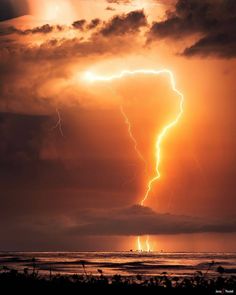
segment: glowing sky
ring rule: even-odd
[[[0,239],[3,250],[125,250],[133,248],[136,236],[149,234],[152,248],[176,251],[180,250],[227,251],[235,250],[235,166],[236,162],[235,149],[235,112],[236,2],[228,0],[206,1],[138,0],[122,1],[68,0],[46,1],[1,0],[0,21],[0,184],[1,214]],[[170,69],[175,75],[177,88],[185,95],[185,111],[178,125],[170,132],[163,142],[161,169],[161,181],[155,184],[145,207],[136,206],[144,194],[147,182],[155,168],[155,139],[163,124],[174,118],[179,104],[169,82],[165,77],[140,75],[93,85],[83,78],[86,71],[105,76],[114,75],[125,69],[132,71],[140,68],[153,69]],[[148,170],[135,152],[133,143],[129,136],[125,119],[120,110],[121,104],[132,125],[132,133],[137,141],[138,147],[147,162]]]

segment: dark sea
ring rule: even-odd
[[[170,276],[190,276],[198,271],[209,276],[218,276],[217,268],[221,265],[224,269],[224,276],[236,275],[236,253],[170,253],[150,252],[146,253],[132,252],[0,252],[0,268],[4,267],[13,268],[22,271],[27,267],[29,271],[35,267],[41,275],[49,275],[50,270],[52,274],[85,274],[100,275],[101,271],[105,275],[110,276],[116,274],[127,276],[133,276],[139,274],[143,276],[158,276],[166,273]]]

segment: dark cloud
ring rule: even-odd
[[[118,15],[114,16],[114,17],[106,22],[103,22],[103,25],[102,29],[98,29],[95,33],[97,35],[101,34],[103,36],[119,36],[138,32],[140,28],[147,25],[147,20],[145,14],[141,9],[137,11],[133,11],[126,14]],[[49,34],[53,32],[58,32],[65,31],[73,29],[82,31],[83,32],[87,32],[94,29],[98,27],[103,21],[98,18],[94,18],[89,23],[84,19],[78,20],[73,22],[71,26],[55,25],[51,25],[47,24],[29,29],[23,30],[13,26],[7,26],[4,24],[0,26],[0,36],[4,36],[14,34],[22,35],[39,34]]]
[[[174,12],[167,14],[167,19],[161,22],[154,22],[149,33],[149,40],[164,38],[166,37],[176,39],[194,35],[201,35],[200,39],[190,47],[184,50],[183,54],[188,56],[195,55],[216,55],[222,57],[228,58],[236,56],[236,1],[232,0],[219,0],[215,1],[209,0],[204,1],[194,0],[191,1],[187,0],[179,0],[176,4]]]
[[[0,159],[1,163],[18,162],[25,163],[32,160],[34,161],[39,159],[39,152],[42,142],[43,132],[42,132],[45,121],[47,121],[47,116],[43,116],[23,115],[7,113],[0,113],[0,131],[2,139],[0,143]]]
[[[212,221],[212,222],[189,216],[184,216],[168,214],[162,214],[155,212],[150,208],[137,205],[127,208],[110,210],[110,212],[97,211],[80,212],[79,225],[69,230],[71,233],[81,235],[128,235],[152,235],[175,234],[187,234],[194,233],[215,232],[219,233],[236,232],[236,225],[234,221],[230,222],[220,223],[216,221]]]
[[[199,56],[211,55],[215,55],[219,57],[233,58],[236,57],[236,34],[229,36],[229,34],[225,33],[219,33],[217,34],[212,34],[208,36],[202,38],[197,42],[193,45],[189,47],[184,50],[183,55],[188,56],[201,55]]]
[[[145,26],[147,25],[147,21],[146,16],[143,10],[136,10],[138,11],[133,11],[126,14],[114,16],[109,22],[107,22],[101,30],[101,34],[105,36],[114,36],[123,35],[129,33],[134,33],[138,32],[140,28]]]
[[[48,34],[54,32],[59,32],[65,30],[65,26],[57,25],[52,25],[47,24],[40,26],[30,29],[22,30],[12,26],[5,27],[7,26],[0,27],[0,36],[14,34],[24,35],[37,34]]]
[[[0,143],[0,187],[4,190],[11,189],[12,183],[14,183],[14,189],[22,188],[33,189],[40,189],[43,182],[43,189],[56,188],[65,188],[90,189],[98,191],[119,191],[136,190],[135,183],[125,184],[125,179],[131,179],[137,166],[128,166],[124,158],[122,161],[114,146],[118,136],[112,132],[117,128],[117,119],[123,127],[123,123],[117,115],[116,111],[100,111],[92,112],[81,110],[78,106],[73,110],[60,112],[63,119],[62,126],[66,139],[61,136],[58,128],[54,128],[58,119],[55,111],[48,115],[36,115],[8,113],[0,113],[0,133],[2,139]],[[106,147],[96,145],[97,137],[104,138],[103,143],[106,143]],[[73,115],[79,116],[83,118],[76,121],[69,118]],[[100,153],[94,154],[94,146],[100,149]],[[97,135],[91,135],[89,139],[85,135],[88,133]],[[94,123],[87,124],[92,117]],[[73,131],[75,124],[79,130]],[[122,145],[129,147],[128,141]],[[109,158],[104,157],[104,154],[110,154]],[[70,155],[68,161],[64,154]],[[4,200],[0,200],[3,207]],[[121,136],[120,141],[124,141]],[[114,122],[106,124],[113,120]],[[3,194],[0,198],[4,198]],[[105,139],[107,135],[109,138]]]
[[[24,15],[29,13],[29,8],[28,4],[26,0],[17,0],[13,1],[9,0],[0,0],[0,21],[8,20],[9,19]]]
[[[4,40],[4,45],[0,49],[0,57],[5,59],[0,62],[1,63],[5,63],[11,59],[25,61],[31,61],[40,59],[41,60],[49,60],[53,61],[60,60],[64,60],[70,59],[95,55],[101,58],[104,54],[111,55],[116,53],[123,54],[127,54],[133,47],[128,43],[126,38],[118,38],[111,43],[110,43],[108,39],[103,37],[99,35],[93,35],[89,40],[85,41],[80,38],[68,39],[51,39],[43,43],[39,46],[35,45],[33,46],[29,46],[21,43],[17,43],[5,42],[8,40]],[[135,39],[133,45],[136,45]]]
[[[86,20],[84,19],[76,21],[71,25],[76,29],[83,30],[84,30],[86,22]]]
[[[18,33],[18,31],[15,27],[11,26],[6,27],[5,25],[4,27],[0,27],[0,36],[8,35],[16,33]]]
[[[108,6],[107,5],[106,10],[111,11],[115,11],[116,9],[110,6]]]
[[[107,0],[108,3],[113,4],[129,4],[133,1],[131,0]]]
[[[44,25],[39,27],[35,27],[35,28],[23,31],[20,32],[23,34],[28,34],[33,33],[31,34],[40,33],[45,33],[43,34],[51,33],[53,31],[54,27],[48,24],[46,24]]]
[[[87,26],[87,29],[90,29],[88,30],[96,28],[100,23],[101,25],[101,20],[98,18],[96,18],[92,20],[91,21]]]

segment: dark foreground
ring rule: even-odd
[[[236,289],[236,277],[234,276],[226,277],[222,274],[215,278],[210,278],[200,272],[199,272],[188,278],[178,277],[169,277],[165,272],[160,276],[149,278],[138,275],[135,277],[124,277],[119,275],[115,275],[111,277],[107,277],[103,275],[102,270],[98,270],[99,276],[86,275],[58,275],[40,276],[38,272],[34,270],[30,271],[26,269],[22,272],[6,269],[3,268],[0,273],[0,294],[4,294],[14,292],[11,294],[17,294],[20,292],[36,294],[44,294],[45,292],[55,294],[61,293],[68,294],[86,294],[91,292],[91,294],[100,293],[122,293],[144,292],[144,294],[229,294],[234,294]]]

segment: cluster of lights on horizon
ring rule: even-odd
[[[159,169],[161,160],[161,144],[165,136],[169,130],[177,124],[183,113],[184,96],[176,87],[176,83],[172,71],[165,69],[160,70],[146,69],[139,69],[132,71],[128,70],[124,70],[120,72],[121,73],[116,75],[104,76],[96,75],[91,72],[85,72],[85,79],[91,82],[98,81],[111,81],[115,79],[120,79],[126,76],[134,75],[139,74],[154,75],[167,74],[169,77],[172,89],[180,98],[179,105],[179,111],[175,118],[170,122],[163,127],[161,131],[157,136],[155,147],[155,156],[156,162],[155,169],[156,173],[148,182],[146,191],[144,195],[139,204],[143,207],[146,200],[147,200],[152,189],[153,184],[162,176]],[[144,160],[145,164],[146,162],[144,158],[138,149],[136,140],[132,133],[131,128],[131,124],[129,120],[122,107],[121,108],[121,112],[123,116],[128,127],[128,132],[131,139],[133,141],[135,150],[140,159]],[[143,251],[142,245],[140,239],[138,235],[137,240],[138,251]],[[146,241],[146,251],[151,251],[149,240],[149,236],[147,236]]]

